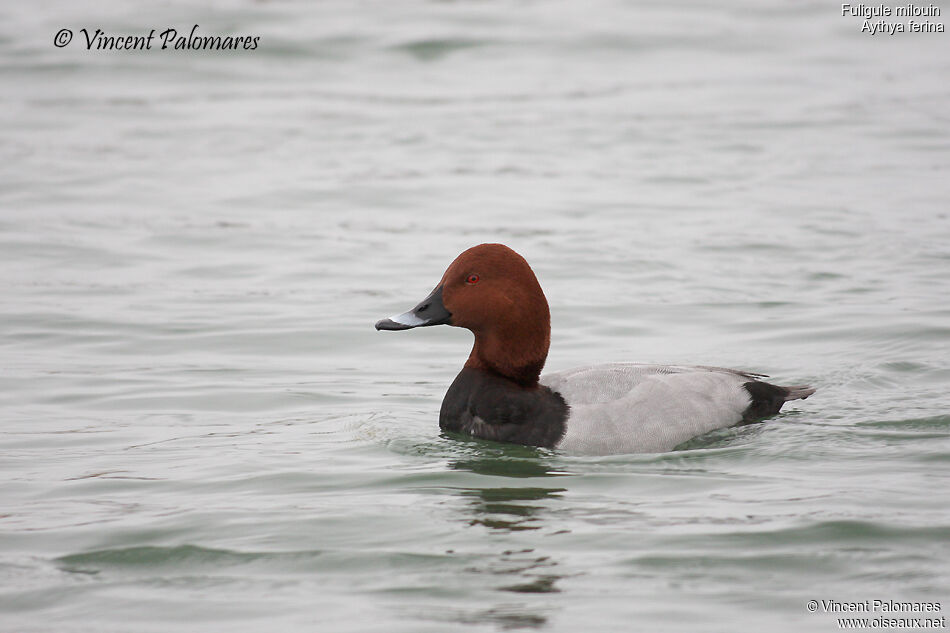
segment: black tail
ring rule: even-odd
[[[788,392],[784,399],[786,402],[799,399],[806,399],[817,391],[816,389],[806,385],[800,385],[796,386],[782,387]]]
[[[779,413],[784,403],[792,400],[805,399],[816,392],[815,388],[804,385],[785,387],[759,381],[751,381],[744,384],[745,389],[750,393],[751,403],[744,413],[740,424],[749,424]]]

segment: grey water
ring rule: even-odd
[[[734,0],[719,3],[590,1],[398,2],[55,2],[0,6],[0,630],[13,632],[370,631],[833,631],[841,614],[809,609],[809,601],[939,603],[938,618],[950,612],[950,37],[945,32],[870,35],[835,3]],[[663,454],[588,457],[442,436],[437,424],[440,399],[469,352],[470,333],[447,327],[379,334],[372,324],[421,300],[460,250],[488,241],[507,243],[532,263],[552,308],[551,371],[594,362],[631,361],[720,365],[769,374],[777,384],[813,384],[819,393],[762,424],[720,431]],[[87,50],[82,28],[121,36],[197,26],[201,35],[259,36],[255,50]],[[64,27],[74,32],[71,44],[53,45]]]

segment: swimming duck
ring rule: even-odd
[[[433,291],[411,310],[376,322],[376,330],[400,330],[443,324],[469,329],[476,336],[470,356],[443,398],[439,420],[440,428],[485,439],[556,449],[570,453],[595,455],[664,452],[692,438],[713,430],[753,422],[778,413],[785,402],[810,397],[816,390],[808,386],[779,386],[761,381],[764,375],[719,367],[617,363],[587,366],[540,376],[550,345],[550,310],[534,272],[523,257],[503,244],[481,244],[464,251],[452,262]]]

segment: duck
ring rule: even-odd
[[[581,455],[667,452],[691,439],[715,430],[761,421],[778,413],[786,402],[805,399],[817,391],[808,385],[781,386],[762,381],[764,374],[704,365],[667,365],[624,362],[591,365],[541,375],[549,352],[551,333],[549,305],[536,276],[526,259],[506,245],[490,243],[470,247],[455,258],[431,293],[409,311],[377,321],[376,331],[396,331],[439,325],[466,328],[474,334],[474,344],[466,362],[446,392],[439,413],[440,429],[487,440],[532,446]]]

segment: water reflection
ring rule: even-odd
[[[495,623],[501,630],[509,630],[531,628],[535,629],[540,628],[547,624],[547,620],[545,616],[523,612],[518,605],[508,605],[482,611],[459,618],[460,622],[467,624],[483,624],[487,622]]]
[[[564,573],[562,563],[540,549],[543,538],[563,531],[556,516],[567,488],[539,485],[552,482],[551,478],[571,475],[555,468],[549,454],[541,449],[493,445],[476,447],[480,450],[449,462],[450,468],[484,475],[485,481],[499,484],[454,489],[453,493],[464,499],[463,519],[470,529],[487,530],[505,548],[465,569],[466,573],[481,577],[487,588],[507,597],[487,609],[459,616],[462,621],[492,622],[502,630],[543,628],[547,625],[551,607],[544,595],[562,592],[557,583],[568,574]],[[508,602],[515,596],[520,596],[523,602]]]
[[[537,530],[543,528],[543,514],[545,507],[539,504],[525,503],[539,501],[555,497],[564,492],[565,488],[501,488],[461,489],[460,494],[473,500],[469,507],[475,517],[469,521],[470,525],[483,525],[495,530],[519,531],[524,530]]]
[[[539,459],[522,459],[509,457],[499,458],[495,457],[489,458],[478,457],[456,460],[450,463],[449,467],[455,470],[464,470],[483,475],[517,478],[546,477],[567,476],[566,472],[554,470],[550,465]]]
[[[548,623],[549,603],[540,601],[544,594],[561,593],[556,583],[566,575],[556,573],[559,563],[548,556],[542,554],[531,548],[517,550],[505,550],[495,557],[491,557],[485,564],[465,569],[466,573],[480,575],[487,578],[493,589],[510,597],[518,593],[525,601],[516,603],[508,602],[507,598],[487,609],[461,615],[460,621],[492,621],[504,630],[527,628],[540,628]]]
[[[572,474],[556,468],[552,463],[555,454],[545,449],[527,446],[491,442],[454,434],[442,433],[443,437],[453,440],[454,459],[449,462],[449,467],[455,470],[462,470],[484,475],[519,478],[564,476]]]

